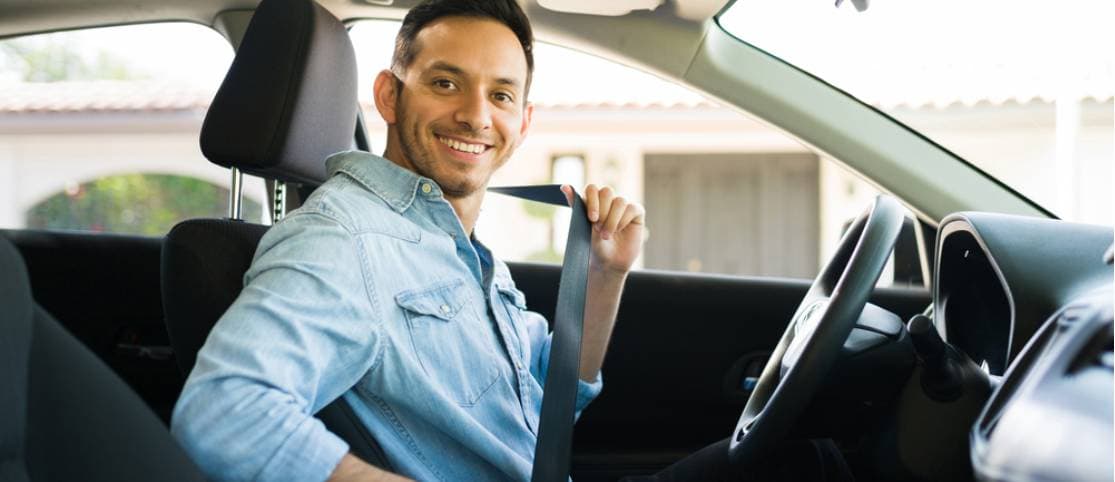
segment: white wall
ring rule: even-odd
[[[100,132],[86,133],[64,132],[21,132],[0,134],[0,228],[22,228],[25,224],[25,215],[30,208],[49,197],[65,189],[67,185],[77,185],[102,177],[131,173],[170,174],[194,177],[228,189],[230,185],[230,175],[228,170],[210,163],[201,155],[197,134],[200,129],[200,123],[174,132]],[[263,181],[246,175],[245,196],[263,205],[267,205]]]
[[[610,184],[632,200],[643,202],[643,158],[646,153],[746,153],[801,152],[808,150],[794,139],[731,110],[709,107],[673,108],[538,108],[529,137],[511,160],[492,180],[492,186],[549,182],[550,160],[562,154],[580,154],[586,159],[586,182]],[[125,172],[167,173],[196,177],[227,188],[230,177],[225,169],[212,165],[201,156],[197,141],[201,115],[195,115],[192,120],[160,125],[156,122],[132,123],[90,133],[91,128],[12,128],[13,118],[0,119],[0,213],[0,227],[22,227],[25,210],[68,185]],[[1053,107],[1038,102],[1024,105],[959,107],[905,111],[898,114],[965,157],[980,160],[988,171],[1033,194],[1039,203],[1057,207],[1056,184],[1049,181],[1055,174],[1056,136],[1052,134]],[[1070,208],[1078,219],[1112,225],[1112,165],[1115,152],[1111,100],[1104,103],[1082,104],[1079,128],[1075,135],[1073,189],[1080,194]],[[504,259],[522,259],[551,245],[550,224],[527,216],[520,201],[493,195],[486,200],[478,226],[478,235]],[[821,201],[820,260],[827,259],[844,222],[858,214],[878,191],[831,161],[822,160],[819,187]],[[384,129],[376,113],[367,112],[374,150],[382,151]],[[247,196],[264,205],[263,182],[248,176]]]

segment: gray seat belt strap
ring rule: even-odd
[[[582,341],[589,258],[591,253],[591,230],[584,203],[578,193],[573,198],[572,213],[565,251],[554,318],[548,369],[546,377],[531,482],[568,482],[571,463],[571,450]],[[567,200],[559,185],[502,187],[488,188],[489,191],[553,205],[568,206]]]

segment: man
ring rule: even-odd
[[[491,174],[507,162],[530,128],[532,107],[527,101],[533,65],[531,28],[514,0],[476,2],[435,0],[411,9],[399,31],[391,69],[380,72],[373,85],[376,106],[389,128],[384,157],[356,152],[337,154],[326,161],[331,177],[304,204],[266,234],[245,277],[245,290],[210,333],[173,414],[172,431],[208,475],[217,479],[310,480],[391,480],[396,477],[357,460],[312,414],[339,396],[347,398],[401,475],[423,480],[528,479],[531,470],[550,345],[545,319],[528,311],[506,268],[472,234]],[[601,390],[600,370],[626,276],[642,247],[644,208],[590,184],[584,194],[593,235],[577,408],[579,413]]]

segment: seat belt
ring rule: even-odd
[[[582,342],[589,259],[591,252],[591,230],[584,202],[574,190],[571,220],[564,255],[554,319],[548,369],[546,377],[531,482],[568,482],[571,465],[571,449]],[[538,202],[561,206],[570,206],[559,185],[539,185],[534,186],[492,187],[489,191]]]

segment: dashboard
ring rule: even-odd
[[[1112,258],[1113,230],[1107,227],[986,213],[958,213],[943,220],[938,234],[933,303],[934,323],[942,338],[988,373],[993,388],[989,399],[983,404],[968,436],[974,478],[982,480],[1111,480],[1114,473],[1115,431],[1113,424],[1115,377],[1113,350],[1113,283]]]

